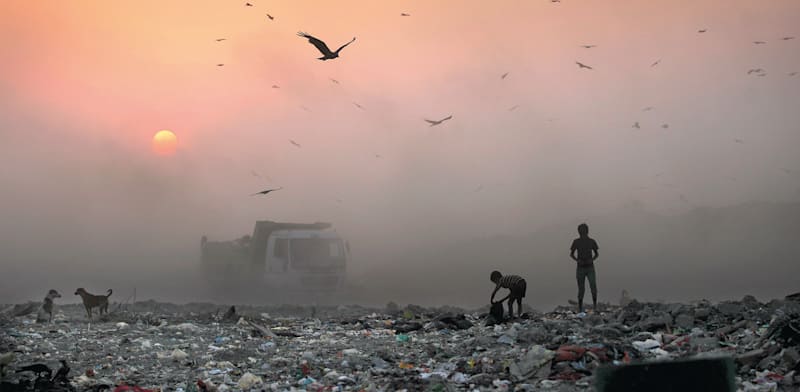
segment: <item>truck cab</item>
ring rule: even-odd
[[[247,235],[232,241],[210,241],[204,236],[201,241],[202,265],[206,276],[209,281],[234,287],[241,284],[262,284],[269,288],[304,291],[331,291],[340,289],[344,285],[350,250],[348,242],[340,237],[330,223],[319,223],[306,224],[257,221],[252,235]]]
[[[343,285],[348,253],[347,244],[334,230],[295,230],[290,229],[273,231],[269,238],[265,260],[266,269],[264,275],[265,279],[271,287],[287,289],[293,288],[308,289],[338,289]]]

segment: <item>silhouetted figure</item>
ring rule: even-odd
[[[497,285],[492,293],[490,301],[492,304],[501,303],[507,299],[508,299],[508,304],[509,318],[514,318],[513,307],[513,303],[517,301],[519,315],[522,315],[522,299],[526,294],[526,282],[522,277],[515,275],[508,275],[504,276],[498,271],[493,271],[490,276],[490,280]],[[495,302],[494,297],[500,288],[505,288],[510,290],[510,293],[505,297]]]
[[[583,223],[578,226],[579,237],[573,241],[571,248],[570,257],[577,262],[576,276],[578,287],[578,303],[580,312],[584,312],[583,304],[583,300],[585,292],[585,284],[586,278],[588,278],[593,301],[593,309],[597,310],[597,297],[596,276],[593,262],[599,255],[597,242],[588,236],[589,229],[587,224]]]
[[[302,32],[298,32],[297,34],[302,37],[307,38],[309,42],[317,48],[324,56],[317,59],[325,61],[325,60],[334,59],[339,57],[339,52],[344,48],[356,40],[355,36],[352,40],[338,48],[336,51],[331,51],[326,44],[322,41],[306,33]]]
[[[65,360],[60,360],[61,366],[53,377],[52,382],[60,385],[69,384],[69,380],[68,376],[70,371],[70,368]]]

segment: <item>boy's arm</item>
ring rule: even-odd
[[[494,298],[496,294],[500,287],[499,283],[495,288],[493,292],[492,293],[490,301],[492,303],[494,303]]]
[[[573,242],[570,249],[570,256],[573,260],[577,262],[578,260],[575,255],[575,253],[577,249],[575,241],[573,241]]]
[[[597,259],[599,257],[598,246],[596,242],[597,241],[593,241],[593,245],[594,256],[592,259],[593,261]]]

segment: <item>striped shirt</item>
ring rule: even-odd
[[[516,287],[520,282],[524,280],[522,277],[515,275],[505,275],[507,276],[502,276],[499,280],[497,284],[497,288],[504,288],[511,289]]]

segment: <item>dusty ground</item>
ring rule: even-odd
[[[595,390],[597,368],[647,361],[719,356],[734,358],[737,388],[746,391],[797,390],[800,334],[800,304],[784,299],[761,304],[752,297],[739,301],[716,304],[643,304],[633,301],[624,307],[614,306],[583,316],[566,307],[495,325],[487,325],[485,309],[467,311],[455,308],[427,309],[411,305],[401,308],[391,304],[382,310],[353,306],[325,307],[293,306],[237,307],[235,315],[224,316],[230,307],[210,304],[178,305],[149,301],[127,306],[111,305],[112,314],[89,321],[81,305],[58,306],[54,323],[35,323],[35,314],[12,318],[14,308],[6,306],[1,319],[0,353],[14,357],[6,368],[3,390],[33,390],[33,382],[42,390],[90,390],[107,384],[111,389],[124,384],[165,391],[198,391],[198,380],[203,380],[209,390],[465,390]],[[28,372],[15,372],[25,365],[41,362],[56,371],[62,358],[71,367],[67,383],[49,383]]]

